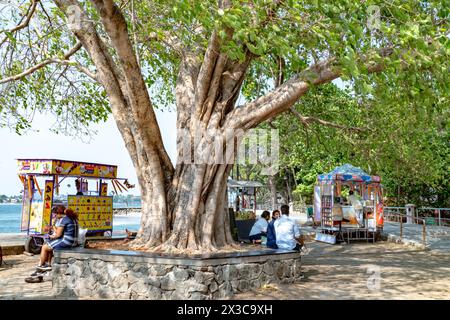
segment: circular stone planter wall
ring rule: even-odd
[[[218,299],[231,298],[234,293],[243,292],[259,288],[268,283],[292,283],[300,280],[301,258],[299,252],[282,250],[267,250],[222,254],[201,255],[193,256],[167,255],[129,251],[103,250],[78,248],[67,251],[56,251],[53,267],[53,293],[59,298],[132,299]]]

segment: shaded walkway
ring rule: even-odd
[[[310,254],[303,257],[303,268],[306,278],[297,284],[289,285],[272,285],[254,292],[236,295],[237,299],[291,299],[295,300],[314,299],[450,299],[450,255],[434,255],[427,251],[419,250],[400,244],[381,242],[374,244],[358,243],[347,245],[331,245],[323,243],[315,242],[308,244],[311,248]]]

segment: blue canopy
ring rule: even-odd
[[[345,181],[364,182],[368,183],[375,182],[380,182],[380,176],[372,176],[363,171],[361,168],[353,166],[349,164],[345,164],[338,167],[326,174],[319,175],[318,178],[319,181],[328,182],[335,180]]]

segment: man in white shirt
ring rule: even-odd
[[[303,243],[301,236],[300,230],[296,222],[289,218],[289,206],[284,204],[281,208],[281,217],[277,219],[274,223],[275,232],[276,236],[276,243],[279,249],[283,249],[300,251],[301,247]]]
[[[256,221],[251,230],[249,234],[249,240],[253,242],[254,243],[261,243],[261,238],[262,236],[266,236],[267,233],[268,221],[270,218],[270,213],[267,211],[263,211],[260,218]]]

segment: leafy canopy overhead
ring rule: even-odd
[[[116,1],[127,19],[129,34],[137,55],[155,107],[173,106],[177,74],[187,50],[194,59],[202,59],[213,31],[217,32],[220,38],[222,51],[227,53],[229,60],[244,60],[250,56],[253,58],[242,88],[242,96],[247,100],[251,100],[271,90],[276,84],[274,79],[286,80],[319,61],[330,60],[333,68],[341,72],[341,76],[351,87],[352,93],[361,103],[354,108],[356,113],[370,113],[373,120],[379,126],[391,107],[399,110],[394,115],[401,121],[410,116],[425,117],[444,110],[448,104],[448,17],[449,9],[447,1],[417,1],[413,0],[365,1],[276,0],[232,1],[228,7],[223,8],[224,1],[157,0],[153,1]],[[61,127],[84,133],[89,132],[89,123],[104,121],[110,111],[105,93],[95,77],[95,67],[83,47],[67,56],[77,41],[68,28],[65,16],[52,1],[37,1],[21,0],[14,4],[0,4],[0,125],[8,125],[19,133],[28,128],[35,112],[51,113],[60,121]],[[90,1],[79,1],[88,13],[105,42],[109,42],[97,12]],[[361,105],[370,106],[374,111],[359,110]],[[380,68],[379,72],[369,73],[369,68]],[[21,28],[16,28],[27,21],[28,16],[30,22]],[[409,119],[401,125],[406,129]],[[312,108],[310,116],[317,112]],[[42,64],[46,65],[29,72]]]

